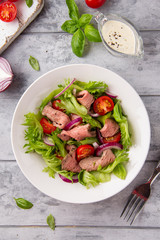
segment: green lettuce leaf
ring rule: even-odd
[[[123,115],[121,106],[119,102],[117,102],[114,107],[113,111],[113,115],[112,115],[115,120],[119,123],[121,134],[121,142],[123,146],[124,149],[129,149],[129,148],[132,144],[131,139],[131,135],[129,131],[128,121],[126,116]]]
[[[67,153],[67,152],[65,148],[65,142],[61,140],[60,139],[57,135],[62,131],[57,128],[54,132],[53,131],[50,137],[51,138],[52,138],[57,148],[58,152],[60,152],[60,155],[63,157],[65,157]]]
[[[90,137],[86,138],[80,141],[81,146],[82,145],[89,144],[94,144],[92,143],[97,142],[98,144],[98,139],[95,137]]]
[[[125,168],[123,164],[121,163],[120,163],[114,168],[113,172],[117,177],[124,180],[126,177],[127,173]]]
[[[25,120],[24,124],[21,125],[28,126],[27,130],[25,130],[25,140],[35,142],[37,140],[41,140],[43,135],[43,129],[40,123],[40,121],[42,117],[41,113],[39,112],[38,114],[30,113],[26,114],[25,116]]]
[[[87,187],[85,188],[90,188],[92,186],[94,187],[99,184],[99,182],[96,178],[95,176],[90,173],[86,171],[82,170],[78,175],[78,177],[79,183],[85,186]]]
[[[118,164],[120,163],[129,161],[128,153],[122,150],[119,150],[115,153],[116,157],[114,161],[114,162],[105,167],[100,170],[100,172],[105,173],[109,173],[113,172],[113,171]]]
[[[93,171],[91,172],[90,172],[97,180],[98,181],[102,183],[107,182],[111,180],[111,175],[107,173],[103,173],[98,171]]]
[[[105,125],[105,121],[106,119],[111,118],[112,113],[110,112],[105,115],[97,117],[98,121],[99,121],[104,125]]]

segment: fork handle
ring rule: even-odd
[[[154,170],[153,174],[151,176],[148,180],[148,184],[149,182],[151,186],[152,185],[155,179],[159,176],[160,172],[160,161],[159,161],[155,169]]]

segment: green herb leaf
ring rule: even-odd
[[[26,1],[26,5],[30,8],[33,4],[33,0],[24,0]]]
[[[73,53],[77,56],[80,57],[82,56],[84,49],[85,41],[85,37],[83,32],[81,31],[83,30],[78,29],[74,34],[72,38],[71,44]]]
[[[84,31],[85,35],[89,41],[94,42],[101,42],[102,41],[99,33],[97,29],[95,29],[92,25],[88,24],[85,28]]]
[[[74,34],[78,28],[80,26],[77,25],[77,21],[75,20],[68,20],[66,21],[65,21],[61,27],[62,30],[69,33]]]
[[[30,55],[29,62],[30,64],[34,70],[39,71],[40,69],[40,68],[38,60],[31,56]]]
[[[29,209],[33,207],[33,204],[30,202],[22,198],[18,198],[16,199],[15,197],[14,199],[16,202],[17,206],[23,209]]]
[[[67,4],[69,10],[69,14],[70,18],[74,20],[78,20],[79,18],[79,11],[77,6],[74,0],[66,0],[66,4]]]
[[[78,22],[79,22],[79,26],[82,28],[83,28],[88,24],[89,24],[93,16],[94,15],[88,14],[82,14]]]
[[[51,213],[47,218],[47,223],[49,227],[53,230],[55,230],[55,220],[53,216],[52,215]]]

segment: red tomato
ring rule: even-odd
[[[114,103],[112,99],[110,97],[106,96],[102,96],[97,99],[95,101],[93,105],[94,112],[99,114],[100,115],[104,115],[108,112],[112,111],[114,107]]]
[[[17,12],[17,8],[16,8],[15,4],[8,1],[6,2],[5,2],[1,4],[0,5],[0,20],[4,21],[5,22],[10,22],[14,20],[16,16]]]
[[[10,2],[17,2],[19,0],[7,0]]]
[[[57,104],[57,103],[61,103],[61,100],[58,99],[58,100],[53,101],[52,106],[54,109],[58,110],[63,112],[63,109],[60,108]]]
[[[49,123],[49,122],[46,118],[42,118],[40,121],[40,123],[43,129],[43,132],[47,134],[50,134],[56,130],[56,127],[52,125],[54,124]]]
[[[121,132],[118,132],[118,133],[111,137],[103,138],[104,143],[118,143],[120,141],[121,137]]]
[[[98,8],[102,6],[105,2],[107,0],[85,0],[86,3],[89,7],[94,8]]]
[[[77,161],[81,161],[80,160],[90,156],[91,155],[95,154],[94,153],[94,147],[90,146],[92,145],[85,144],[87,145],[82,145],[77,148]]]

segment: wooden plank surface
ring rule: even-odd
[[[157,162],[147,162],[144,166],[136,179],[125,189],[118,194],[106,200],[90,204],[72,204],[66,203],[50,198],[43,194],[29,183],[27,179],[24,177],[16,163],[12,161],[0,161],[0,194],[1,198],[0,211],[0,226],[4,225],[8,226],[12,225],[16,226],[39,225],[46,226],[46,218],[50,213],[55,217],[57,226],[90,226],[102,226],[111,227],[129,226],[129,224],[124,221],[119,217],[125,203],[133,188],[146,180],[151,174]],[[152,194],[143,211],[135,223],[133,227],[160,227],[160,205],[159,184],[153,184]],[[30,201],[35,205],[31,210],[24,210],[17,207],[13,198],[14,197],[18,198],[21,197]]]
[[[66,227],[62,228],[58,226],[54,232],[47,227],[27,227],[23,228],[19,227],[14,228],[13,227],[9,228],[1,228],[1,233],[2,231],[1,238],[4,240],[12,239],[13,240],[26,240],[30,239],[35,240],[47,240],[51,239],[62,240],[62,239],[69,240],[73,239],[78,240],[107,240],[105,239],[113,240],[117,239],[117,235],[119,239],[128,240],[135,240],[135,230],[136,232],[136,239],[139,240],[149,240],[153,238],[154,235],[154,239],[159,239],[160,230],[158,229],[145,229],[119,228],[93,227],[94,228],[87,227],[83,228],[83,227],[76,228],[72,227]]]
[[[148,1],[144,0],[137,1],[139,0],[107,0],[105,4],[101,8],[97,9],[92,9],[86,6],[85,2],[81,0],[81,1],[75,0],[80,10],[80,14],[85,13],[89,13],[95,15],[97,10],[102,12],[106,14],[112,13],[121,15],[127,18],[135,24],[138,29],[143,30],[160,30],[160,21],[158,21],[159,17],[160,6],[160,2],[157,0]],[[62,31],[61,26],[63,22],[69,19],[68,13],[68,9],[65,3],[65,0],[47,0],[41,14],[33,23],[33,24],[26,29],[26,32],[58,32]]]
[[[160,32],[156,32],[142,32],[142,36],[144,40],[144,46],[145,52],[144,59],[130,58],[117,58],[108,53],[102,43],[94,43],[86,44],[85,54],[83,58],[79,58],[72,53],[71,46],[71,35],[64,33],[58,34],[51,33],[41,34],[43,33],[21,35],[2,55],[4,57],[11,63],[15,77],[12,86],[6,91],[0,94],[0,98],[19,98],[32,82],[44,73],[54,68],[68,64],[83,63],[95,64],[109,69],[117,73],[129,82],[137,91],[141,95],[160,95],[160,86],[159,82],[160,70],[159,66],[160,58]],[[28,58],[31,54],[39,60],[41,71],[39,72],[33,70],[29,64]]]

